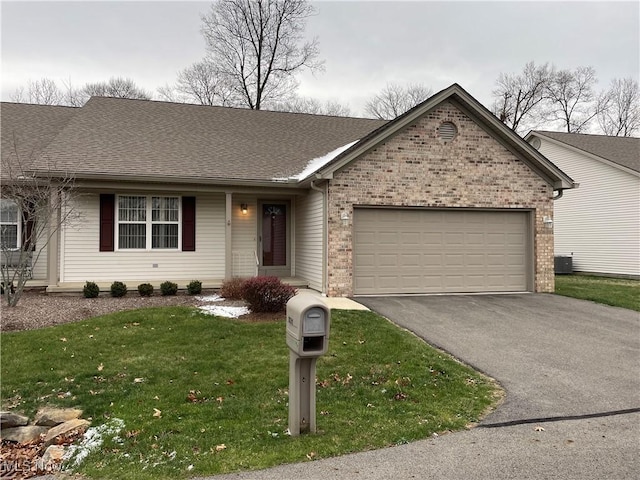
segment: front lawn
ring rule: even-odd
[[[284,322],[250,323],[209,316],[184,306],[130,311],[45,329],[2,334],[2,405],[31,415],[41,405],[79,406],[92,421],[92,426],[125,424],[119,434],[108,435],[103,446],[89,455],[75,470],[92,477],[130,479],[177,478],[263,468],[284,463],[305,461],[399,444],[427,437],[434,432],[460,429],[478,420],[497,398],[494,383],[371,312],[333,311],[329,354],[317,362],[317,434],[293,438],[288,435],[288,356]]]
[[[640,311],[640,281],[636,280],[620,279],[604,277],[583,275],[556,275],[555,280],[555,293],[561,295],[580,299],[589,300],[608,305]]]

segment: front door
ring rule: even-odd
[[[290,206],[288,202],[277,202],[265,201],[260,203],[259,241],[258,250],[260,256],[259,275],[272,275],[280,277],[286,277],[291,276],[290,257],[290,235],[289,208]]]

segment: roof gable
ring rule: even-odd
[[[525,138],[528,140],[534,136],[547,139],[559,143],[564,144],[592,155],[626,168],[640,173],[640,138],[630,137],[620,137],[600,135],[568,133],[561,132],[539,131],[532,131]]]
[[[500,121],[465,90],[456,83],[439,92],[402,115],[376,129],[330,162],[316,174],[316,178],[332,178],[333,173],[402,130],[428,112],[444,102],[450,102],[456,107],[461,110],[523,161],[557,190],[574,188],[575,184],[571,178]]]

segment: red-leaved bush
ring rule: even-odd
[[[285,311],[288,300],[295,295],[296,291],[294,287],[284,284],[277,277],[271,276],[260,276],[249,278],[243,283],[242,290],[243,290],[242,297],[247,303],[251,311],[256,312],[276,312]]]
[[[230,300],[238,300],[242,299],[243,295],[243,290],[245,279],[243,278],[232,278],[224,281],[219,292],[220,296]]]

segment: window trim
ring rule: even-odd
[[[182,195],[146,194],[128,193],[126,194],[116,194],[114,205],[114,250],[121,252],[143,252],[148,251],[159,252],[163,251],[172,252],[182,251]],[[119,203],[122,197],[145,197],[145,205],[146,217],[144,222],[140,221],[134,221],[120,220],[120,212]],[[120,225],[126,225],[129,224],[145,224],[145,248],[121,248],[119,243]],[[176,198],[178,201],[177,209],[178,217],[177,221],[152,221],[153,198]],[[167,224],[177,225],[178,229],[177,236],[177,247],[174,248],[152,247],[152,239],[153,225],[169,225]]]
[[[11,203],[16,206],[16,222],[5,222],[0,219],[0,228],[5,225],[17,225],[16,234],[16,247],[14,248],[6,249],[9,251],[20,251],[22,247],[22,237],[23,233],[22,216],[22,212],[18,203],[10,199],[6,198],[1,198],[2,202],[6,202]]]

